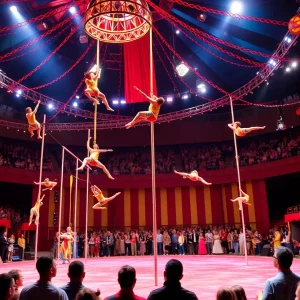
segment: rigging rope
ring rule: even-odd
[[[97,105],[95,102],[94,107],[94,141],[94,145],[97,144]],[[100,70],[100,42],[101,41],[97,40],[97,72],[99,72],[99,76],[100,76],[101,71]],[[99,77],[97,79],[97,83],[99,78]]]

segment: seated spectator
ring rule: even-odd
[[[296,292],[295,295],[295,297],[296,295],[295,300],[300,300],[300,285],[298,281]]]
[[[57,269],[55,264],[52,258],[46,257],[41,257],[37,260],[36,267],[39,274],[39,280],[35,283],[28,286],[24,287],[20,295],[20,300],[68,300],[67,294],[62,289],[58,288],[51,284],[51,280],[56,276]]]
[[[293,254],[291,250],[282,246],[276,247],[274,258],[274,267],[278,269],[278,274],[274,277],[266,281],[263,292],[258,292],[257,296],[259,300],[294,300],[297,287],[297,284],[300,280],[300,276],[292,272],[290,268],[292,264],[293,260]]]
[[[235,294],[232,289],[228,288],[220,288],[217,293],[216,299],[219,300],[237,300],[237,296]]]
[[[100,292],[95,292],[90,289],[86,288],[82,288],[78,293],[76,297],[76,300],[101,300],[100,296],[99,298]]]
[[[105,300],[113,300],[117,299],[124,300],[145,300],[145,298],[140,297],[134,294],[133,290],[135,286],[136,282],[136,272],[134,268],[130,266],[126,265],[122,267],[121,268],[118,273],[118,282],[120,286],[121,290],[115,295],[105,298]]]
[[[4,274],[0,274],[0,300],[13,300],[15,295],[15,284],[14,280],[9,274],[3,273]]]
[[[247,300],[246,294],[244,289],[242,289],[244,288],[238,285],[234,285],[236,286],[232,286],[231,289],[233,291],[237,298],[237,300]]]
[[[165,281],[163,287],[152,291],[147,299],[150,300],[165,300],[169,299],[176,300],[188,300],[192,299],[194,300],[198,299],[196,295],[192,292],[181,287],[180,281],[183,277],[183,267],[180,261],[175,259],[171,259],[166,265],[164,273],[164,277]]]
[[[19,270],[12,270],[7,273],[14,279],[16,288],[14,289],[16,290],[15,295],[13,298],[15,300],[19,299],[20,293],[20,292],[19,288],[23,286],[23,276],[21,271]]]
[[[69,300],[75,300],[77,293],[85,287],[82,283],[85,277],[84,266],[82,262],[78,261],[74,261],[70,263],[68,270],[68,276],[70,280],[70,282],[66,285],[60,288],[65,291],[67,295]]]

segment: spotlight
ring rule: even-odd
[[[73,107],[78,107],[78,103],[76,102],[74,102],[73,105]]]
[[[53,107],[54,107],[52,103],[49,103],[48,105],[48,109],[53,109]]]
[[[177,35],[180,33],[180,30],[177,29],[175,32]]]
[[[185,76],[188,73],[189,69],[182,61],[181,63],[179,63],[176,67],[177,74],[181,77]]]
[[[17,89],[16,94],[20,96],[22,94],[22,90],[18,90]]]
[[[207,17],[206,14],[202,13],[201,14],[197,16],[197,20],[201,22],[205,22]]]
[[[115,105],[118,105],[119,103],[119,101],[118,100],[114,100],[111,102]]]
[[[200,93],[206,93],[206,88],[204,87],[203,88],[202,87],[200,91],[202,92]]]
[[[76,95],[76,99],[79,99],[81,97],[78,95]]]
[[[269,82],[267,80],[266,85],[269,85]]]
[[[69,8],[69,12],[72,14],[75,14],[77,10],[75,9],[77,8],[73,6]]]
[[[121,100],[120,103],[121,104],[126,104],[126,101],[125,100]]]
[[[292,68],[296,68],[298,64],[297,61],[293,61],[295,62],[292,62],[291,66]]]
[[[274,59],[270,59],[269,64],[273,66],[276,66],[276,61]]]
[[[16,6],[12,6],[11,5],[10,10],[12,13],[17,13],[18,11],[18,10]]]
[[[188,94],[184,94],[183,96],[182,94],[182,99],[185,100],[186,100],[190,97],[189,96]]]
[[[198,90],[199,89],[205,88],[205,84],[203,83],[198,83],[197,86]]]
[[[290,72],[291,70],[290,66],[289,68],[288,66],[286,69],[286,72]]]
[[[167,102],[172,102],[173,101],[173,97],[169,96],[168,98],[167,96]]]
[[[289,45],[292,41],[292,39],[291,38],[286,36],[284,39],[284,41],[286,41]]]
[[[242,3],[239,1],[234,1],[233,3],[232,1],[231,7],[230,9],[231,13],[236,14],[240,14],[242,11],[242,7],[243,9]]]

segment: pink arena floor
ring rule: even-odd
[[[244,257],[224,256],[176,256],[183,263],[184,269],[184,277],[182,281],[182,286],[196,293],[199,299],[215,299],[216,291],[222,286],[231,286],[236,284],[240,284],[245,288],[248,299],[256,299],[256,292],[262,288],[265,280],[276,275],[276,270],[273,266],[273,259],[270,257],[249,257],[248,267],[246,266]],[[91,258],[86,261],[82,260],[85,264],[86,276],[84,282],[85,286],[95,289],[99,288],[103,297],[108,296],[118,291],[117,278],[117,272],[122,265],[128,264],[136,268],[137,274],[137,283],[135,289],[135,293],[146,298],[151,290],[155,288],[153,274],[153,257],[109,257],[107,258]],[[24,278],[24,285],[32,283],[38,278],[33,261],[26,261],[4,264],[0,264],[0,273],[8,271],[13,268],[22,270]],[[68,265],[58,264],[57,277],[53,279],[53,284],[57,286],[62,286],[68,282],[67,271]],[[158,256],[158,278],[159,286],[163,285],[163,273],[164,267],[167,261],[175,256]],[[300,273],[300,259],[295,259],[293,263],[292,270],[297,273]]]

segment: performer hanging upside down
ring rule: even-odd
[[[138,113],[132,121],[125,125],[126,129],[128,129],[132,127],[137,123],[138,123],[142,121],[154,122],[157,120],[161,105],[165,102],[164,98],[153,95],[149,97],[146,94],[136,87],[133,87],[148,99],[150,103],[148,111],[143,111]]]
[[[101,98],[102,102],[106,107],[108,111],[114,111],[109,105],[105,95],[99,91],[97,84],[98,84],[98,80],[100,77],[101,70],[98,68],[95,73],[91,72],[92,71],[87,72],[84,74],[85,78],[86,88],[84,92],[84,93],[94,104],[95,105],[99,104],[99,102],[97,98]]]
[[[212,183],[210,183],[206,182],[203,178],[198,175],[198,171],[195,170],[190,173],[179,172],[175,170],[174,169],[174,173],[178,174],[179,175],[183,176],[184,179],[188,178],[189,179],[193,181],[199,181],[206,185],[212,185]]]
[[[105,209],[107,208],[103,206],[105,205],[109,202],[116,198],[117,196],[121,194],[121,192],[119,192],[110,197],[105,198],[101,190],[95,185],[93,186],[91,186],[91,188],[93,195],[99,202],[93,206],[93,209]]]
[[[37,112],[40,102],[39,100],[34,110],[32,111],[33,110],[29,107],[27,107],[25,111],[26,111],[26,116],[29,125],[28,130],[32,138],[34,135],[34,131],[37,130],[38,139],[42,139],[41,135],[40,134],[41,130],[41,126],[39,122],[36,120],[36,116],[35,116]]]
[[[114,180],[110,173],[104,165],[98,160],[99,158],[100,153],[111,152],[114,150],[110,149],[99,149],[99,146],[96,144],[93,145],[93,150],[89,145],[89,139],[87,142],[87,148],[90,154],[90,157],[86,157],[83,161],[82,165],[77,169],[79,170],[83,170],[87,163],[88,164],[102,169],[107,176],[111,179]],[[90,139],[92,138],[91,136]]]
[[[43,200],[45,195],[43,195],[42,198],[37,200],[33,208],[31,208],[30,213],[29,225],[31,225],[31,224],[33,220],[34,215],[35,217],[35,224],[38,225],[39,219],[39,212],[40,208],[43,204]]]
[[[58,183],[54,181],[50,181],[49,178],[47,178],[42,182],[33,182],[37,185],[41,184],[42,185],[46,187],[46,188],[41,191],[52,190],[57,184]]]
[[[241,190],[240,191],[242,195],[242,197],[238,197],[235,199],[234,199],[230,201],[234,202],[238,201],[239,203],[239,210],[242,210],[242,203],[246,204],[247,205],[252,205],[249,203],[250,197],[248,195]]]
[[[261,127],[257,127],[241,128],[241,124],[240,122],[236,122],[233,124],[228,124],[228,127],[232,129],[236,135],[242,137],[249,133],[253,131],[260,130],[266,129],[265,128],[266,126]]]
[[[67,227],[67,232],[60,235],[60,238],[63,239],[60,249],[61,255],[62,253],[63,264],[65,264],[66,260],[70,263],[71,256],[72,252],[72,248],[71,244],[74,240],[73,235],[73,231],[72,233],[71,227]]]

